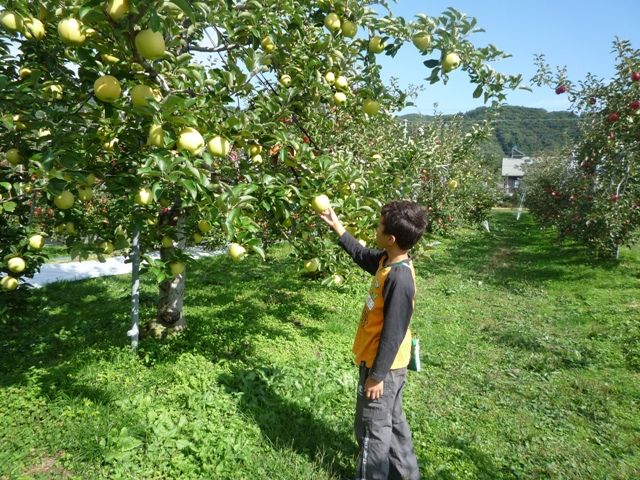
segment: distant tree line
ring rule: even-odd
[[[462,116],[463,122],[468,122],[469,126],[493,117],[494,135],[482,146],[486,164],[498,169],[503,156],[510,156],[514,147],[527,156],[534,156],[563,150],[573,143],[578,137],[578,116],[571,112],[563,111],[549,112],[543,109],[514,106],[502,106],[498,110],[482,107],[460,114],[442,116],[443,120],[451,119]],[[409,121],[410,129],[414,132],[419,124],[432,122],[437,117],[417,114],[408,114],[399,118]]]

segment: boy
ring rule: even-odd
[[[374,250],[363,247],[354,237],[347,232],[331,207],[319,215],[338,235],[340,244],[360,267],[374,276],[362,313],[353,346],[356,362],[360,366],[354,430],[360,449],[356,473],[356,480],[419,480],[419,472],[410,432],[402,407],[402,395],[408,363],[410,359],[411,337],[409,326],[415,299],[415,274],[408,252],[422,236],[426,226],[425,212],[419,204],[407,201],[395,201],[383,206],[376,232],[376,243],[383,250]]]

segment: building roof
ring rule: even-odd
[[[522,177],[524,174],[522,166],[530,163],[534,160],[530,157],[524,157],[520,158],[502,158],[502,176],[511,177]]]

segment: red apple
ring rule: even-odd
[[[631,80],[635,82],[640,81],[640,71],[635,71],[637,72],[633,72],[631,76]]]
[[[609,121],[613,123],[619,120],[619,115],[617,112],[613,112],[609,114],[608,119]]]
[[[564,94],[567,90],[566,86],[562,85],[559,85],[555,90],[555,92],[557,95]]]
[[[614,204],[615,203],[618,201],[619,197],[618,195],[614,193],[614,194],[611,195],[611,200]]]
[[[634,100],[636,101],[632,101],[629,105],[629,108],[632,110],[636,110],[640,109],[640,100]]]

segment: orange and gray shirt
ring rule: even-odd
[[[410,359],[411,335],[409,327],[415,300],[415,274],[411,260],[407,259],[390,265],[386,265],[387,256],[385,251],[369,249],[360,245],[353,236],[346,232],[340,237],[339,243],[358,265],[373,276],[372,282],[365,302],[352,349],[357,364],[364,362],[370,370],[369,376],[377,380],[383,380],[389,370],[407,367]]]

